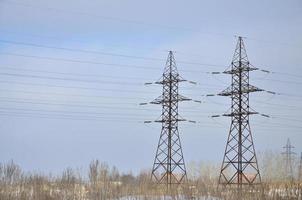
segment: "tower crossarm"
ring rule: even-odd
[[[249,111],[247,112],[233,112],[224,114],[221,116],[233,117],[246,115],[259,114],[258,112],[253,112]]]
[[[184,101],[191,101],[192,99],[186,97],[178,94],[179,95],[176,95],[172,98],[171,99],[163,97],[163,95],[162,95],[151,102],[149,103],[154,104],[160,104],[171,103],[169,102],[174,103]]]
[[[156,120],[153,122],[157,122],[164,123],[173,122],[186,121],[186,119],[176,118],[178,119],[173,118],[171,119],[166,119]]]
[[[168,80],[165,79],[160,81],[156,81],[155,84],[162,84],[163,85],[173,83],[185,82],[187,80],[181,79],[180,79],[176,77],[176,78]]]
[[[238,90],[235,89],[231,86],[224,90],[217,95],[221,96],[230,96],[242,94],[247,93],[255,92],[264,91],[264,90],[249,84],[247,84],[242,86],[241,90],[238,89]]]
[[[246,72],[258,70],[258,68],[246,66],[243,66],[239,67],[240,66],[233,68],[233,69],[222,72],[225,74],[237,74],[241,72]],[[236,66],[235,62],[234,64],[233,62],[232,64]]]

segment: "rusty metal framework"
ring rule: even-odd
[[[163,85],[163,90],[162,95],[150,103],[153,104],[162,104],[162,110],[161,119],[154,122],[162,123],[162,127],[155,158],[152,171],[152,180],[159,184],[166,184],[167,188],[169,188],[175,184],[177,185],[182,183],[187,177],[186,168],[182,150],[178,127],[178,121],[185,121],[185,119],[180,118],[178,114],[178,102],[183,101],[188,101],[192,100],[183,96],[178,93],[179,85],[180,82],[187,81],[180,77],[176,65],[175,59],[172,51],[169,51],[168,57],[167,59],[165,68],[161,80],[154,83]]]
[[[219,178],[219,185],[229,186],[233,185],[240,189],[244,186],[251,186],[262,183],[260,174],[250,126],[249,121],[249,115],[259,113],[252,111],[249,105],[249,93],[263,90],[251,85],[249,82],[249,75],[250,71],[258,70],[258,68],[253,67],[250,63],[246,52],[242,37],[239,37],[238,40],[230,69],[223,72],[223,73],[232,75],[232,82],[230,87],[229,87],[217,95],[222,96],[231,96],[231,112],[223,115],[226,116],[231,117],[231,124],[224,155]]]
[[[285,150],[285,151],[281,153],[285,156],[285,172],[286,178],[292,181],[293,181],[294,178],[293,173],[293,168],[292,163],[294,158],[292,157],[296,154],[293,150],[295,147],[291,145],[290,139],[288,137],[286,145],[283,147]]]

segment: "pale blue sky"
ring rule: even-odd
[[[142,121],[156,119],[160,114],[160,107],[152,105],[143,107],[139,106],[140,102],[150,101],[160,95],[162,89],[158,86],[144,86],[143,83],[156,80],[161,76],[168,50],[176,51],[175,56],[181,76],[199,82],[197,86],[183,84],[180,89],[181,93],[195,99],[202,99],[204,104],[184,103],[180,106],[181,116],[200,122],[195,125],[186,123],[180,124],[181,136],[185,160],[221,162],[230,123],[229,118],[219,118],[213,121],[209,116],[226,112],[230,105],[230,100],[223,97],[214,97],[205,99],[202,95],[220,92],[230,84],[230,77],[223,75],[212,76],[204,72],[222,71],[230,64],[236,41],[235,35],[246,36],[245,42],[250,62],[255,66],[275,72],[269,75],[259,72],[251,73],[251,83],[259,87],[287,95],[272,96],[266,93],[252,94],[250,104],[254,110],[273,116],[269,119],[258,116],[251,117],[251,125],[257,151],[273,150],[279,152],[289,136],[298,153],[302,150],[302,127],[301,123],[302,97],[301,86],[302,68],[302,2],[298,0],[294,1],[214,1],[166,1],[112,0],[108,1],[60,0],[0,0],[0,161],[5,162],[12,159],[27,170],[49,171],[58,172],[67,167],[86,167],[92,159],[99,159],[126,171],[151,168],[160,132],[160,124],[143,124]],[[12,44],[11,41],[75,49],[81,49],[141,57],[157,58],[153,60],[70,51]],[[95,62],[100,64],[72,62],[48,58],[59,58]],[[20,55],[43,57],[45,59],[25,57]],[[107,64],[119,64],[124,66],[109,65]],[[60,80],[56,78],[65,78],[69,80]]]

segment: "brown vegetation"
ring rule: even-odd
[[[289,199],[301,199],[301,181],[288,181],[283,172],[282,157],[276,153],[267,152],[259,155],[259,159],[261,166],[262,177],[263,183],[262,187],[246,190],[239,194],[237,191],[230,188],[222,188],[217,186],[217,179],[219,172],[219,165],[206,163],[195,163],[193,162],[188,164],[188,182],[181,187],[170,190],[168,194],[164,185],[157,186],[150,181],[150,171],[143,171],[134,176],[130,173],[125,174],[121,174],[116,167],[109,167],[106,163],[102,163],[96,160],[90,163],[89,168],[88,175],[84,176],[70,168],[66,169],[61,176],[55,177],[36,174],[27,174],[22,171],[19,166],[12,162],[5,164],[0,164],[0,200],[91,200],[120,199],[124,200],[131,199],[195,199],[270,199],[274,200]]]

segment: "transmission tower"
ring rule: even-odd
[[[223,72],[223,73],[232,75],[232,82],[230,87],[229,87],[217,95],[222,96],[231,96],[231,112],[223,115],[225,116],[231,117],[231,124],[228,137],[223,160],[220,173],[219,180],[219,185],[234,185],[241,190],[244,185],[251,186],[261,183],[261,179],[256,156],[252,135],[249,122],[249,115],[258,113],[254,111],[251,111],[249,104],[249,93],[263,90],[249,84],[249,72],[259,69],[254,67],[249,62],[242,37],[239,37],[233,57],[230,69]]]
[[[293,152],[293,150],[295,147],[291,145],[290,139],[288,137],[286,145],[283,147],[285,150],[285,151],[281,153],[285,156],[285,174],[288,179],[292,181],[293,181],[293,165],[292,167],[293,156],[297,153]]]
[[[152,171],[152,175],[151,179],[160,184],[166,184],[168,190],[173,185],[178,185],[182,183],[187,177],[186,169],[182,150],[178,127],[178,121],[185,121],[185,119],[180,118],[178,112],[178,102],[183,101],[188,101],[192,100],[183,96],[178,93],[179,85],[180,82],[187,81],[181,78],[177,70],[176,63],[172,51],[169,51],[168,57],[166,63],[166,65],[162,77],[159,81],[155,82],[155,84],[161,84],[163,88],[162,95],[150,103],[153,104],[162,104],[162,113],[160,119],[155,121],[161,123],[162,127],[154,162]],[[152,121],[147,121],[145,122],[149,123]]]

